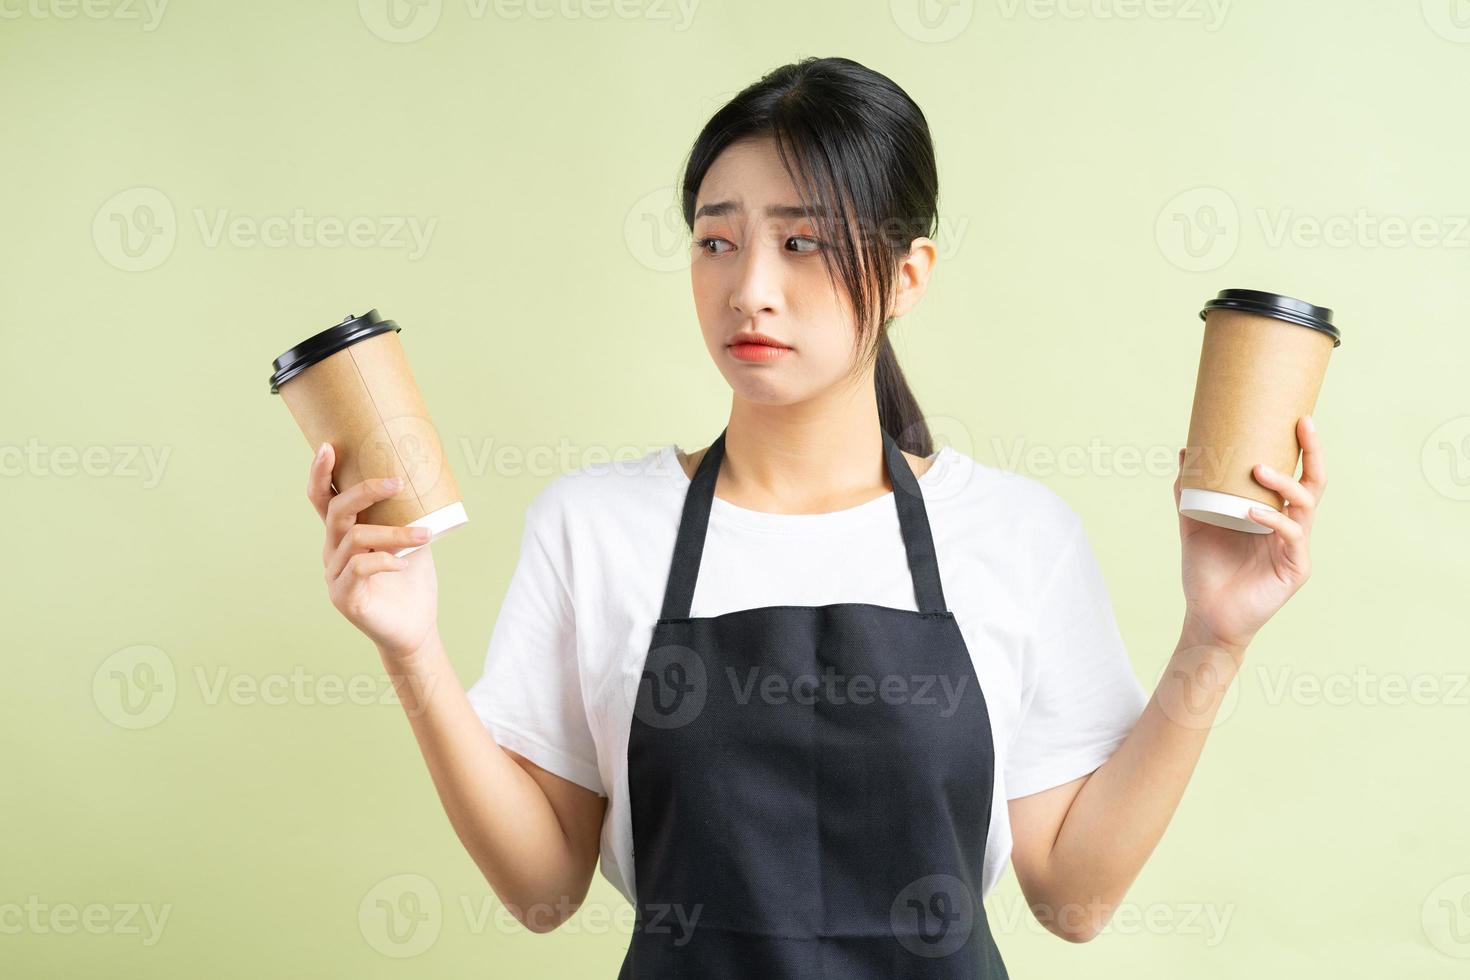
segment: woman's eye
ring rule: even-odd
[[[809,236],[790,236],[785,240],[787,245],[794,243],[802,243],[792,250],[800,254],[808,254],[820,251],[824,246],[820,240]],[[730,247],[730,242],[722,238],[711,236],[695,239],[694,244],[705,254],[724,254],[717,247],[722,244]]]

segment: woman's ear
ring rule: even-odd
[[[902,316],[914,307],[923,296],[930,275],[937,260],[937,250],[932,239],[922,236],[912,240],[907,255],[902,258],[896,270],[896,283],[893,316]]]

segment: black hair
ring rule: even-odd
[[[934,237],[937,226],[937,172],[932,142],[925,117],[915,102],[891,79],[848,58],[810,57],[774,69],[735,95],[710,118],[694,143],[681,181],[683,219],[692,233],[698,187],[718,154],[735,142],[773,137],[778,154],[826,243],[821,255],[834,287],[839,273],[857,317],[856,349],[875,362],[874,373],[880,425],[905,451],[925,457],[933,452],[932,436],[888,339],[896,269],[916,236]]]

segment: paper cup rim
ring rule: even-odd
[[[463,503],[456,501],[429,513],[409,523],[407,527],[426,527],[430,529],[431,535],[430,540],[424,544],[432,543],[444,534],[467,523],[468,518]],[[425,546],[421,544],[408,547],[395,552],[395,557],[403,557]]]
[[[375,308],[360,316],[350,315],[341,322],[325,329],[290,348],[274,360],[270,388],[272,394],[279,394],[279,387],[311,366],[348,347],[389,331],[401,332],[401,328],[392,320],[383,320]]]
[[[1249,517],[1250,508],[1276,509],[1253,499],[1213,490],[1185,488],[1180,490],[1179,514],[1213,525],[1254,534],[1272,533],[1274,529],[1258,523]]]
[[[1314,329],[1333,337],[1334,347],[1341,346],[1340,329],[1332,323],[1332,310],[1287,296],[1266,291],[1243,289],[1226,289],[1205,303],[1199,314],[1204,321],[1209,311],[1222,309],[1259,314]]]

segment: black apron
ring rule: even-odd
[[[635,926],[619,980],[893,980],[912,977],[987,980],[1008,977],[980,901],[994,778],[994,755],[987,707],[960,629],[945,605],[923,493],[897,445],[885,431],[882,442],[915,591],[917,611],[851,601],[814,606],[772,605],[699,618],[689,616],[725,439],[724,431],[709,448],[687,490],[665,596],[642,671],[627,749],[635,879]]]

